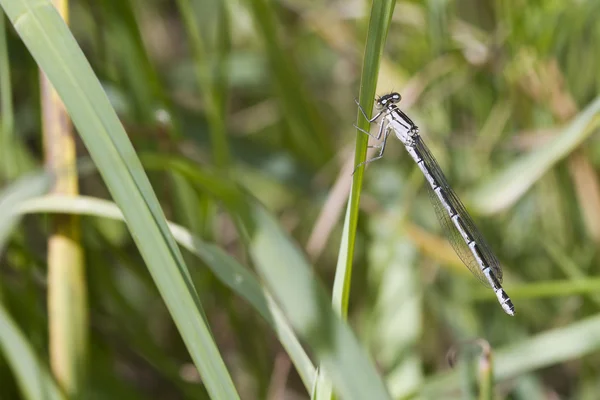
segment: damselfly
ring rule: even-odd
[[[378,155],[360,164],[355,168],[382,158],[389,135],[393,132],[398,139],[403,143],[406,149],[424,175],[430,187],[430,198],[445,235],[458,255],[471,272],[485,285],[493,289],[502,308],[509,315],[514,316],[515,312],[514,305],[502,287],[502,270],[498,260],[479,231],[462,203],[449,185],[439,165],[419,134],[419,129],[414,123],[396,104],[402,99],[399,93],[390,93],[376,99],[376,107],[378,111],[374,117],[369,119],[360,104],[356,101],[363,116],[371,123],[380,119],[378,132],[376,136],[355,126],[356,128],[377,140],[383,139],[380,145],[372,146],[380,149]]]

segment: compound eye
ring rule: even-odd
[[[383,105],[384,105],[388,102],[387,101],[386,99],[382,100],[379,102]]]
[[[398,93],[396,93],[393,95],[393,99],[397,101],[398,101],[402,98],[401,97]]]

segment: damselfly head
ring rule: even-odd
[[[387,94],[380,97],[376,99],[376,104],[378,108],[383,108],[389,105],[390,104],[397,103],[401,100],[401,96],[400,94],[396,92],[392,92],[392,93]]]

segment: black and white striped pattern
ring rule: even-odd
[[[515,315],[514,305],[502,287],[502,270],[498,260],[475,225],[462,203],[449,185],[440,167],[419,134],[418,128],[408,116],[395,105],[400,101],[401,97],[397,92],[382,96],[376,100],[376,106],[380,111],[369,121],[373,122],[381,117],[379,133],[375,138],[379,140],[383,137],[381,145],[377,146],[380,150],[379,155],[365,162],[365,164],[382,157],[389,134],[393,132],[400,141],[404,144],[406,149],[424,175],[430,187],[430,197],[438,218],[448,239],[461,259],[473,274],[485,285],[493,289],[503,310],[511,316]],[[369,132],[363,131],[371,136]]]

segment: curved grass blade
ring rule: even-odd
[[[597,98],[568,125],[565,130],[548,143],[538,149],[520,157],[509,166],[472,191],[467,197],[472,209],[482,214],[492,214],[500,212],[513,204],[540,178],[559,161],[567,156],[595,131],[600,123],[598,115],[600,111],[600,97]]]
[[[310,346],[319,360],[327,370],[335,386],[345,398],[368,399],[390,398],[385,385],[349,328],[332,310],[318,281],[312,274],[312,270],[296,246],[272,217],[255,200],[241,191],[235,184],[219,176],[200,170],[188,161],[166,157],[143,157],[146,163],[150,162],[154,168],[168,168],[183,174],[205,191],[221,200],[235,219],[241,220],[243,225],[240,233],[247,241],[253,261],[274,297],[281,305],[285,315],[297,332]]]
[[[298,333],[311,347],[340,397],[346,399],[387,399],[391,398],[383,381],[369,358],[348,326],[332,309],[324,290],[300,251],[274,219],[261,206],[257,205],[252,210],[253,226],[248,229],[249,237],[250,254],[256,266],[267,285],[281,305],[285,314]]]
[[[43,363],[39,361],[34,351],[30,346],[26,337],[19,329],[1,303],[0,304],[0,350],[2,350],[3,358],[6,359],[14,374],[24,399],[33,400],[66,400]]]
[[[281,305],[285,315],[297,332],[311,347],[318,359],[325,366],[337,389],[347,398],[390,398],[385,385],[349,328],[335,315],[328,302],[323,291],[310,271],[312,270],[296,246],[274,219],[252,198],[241,191],[236,185],[220,176],[201,170],[195,165],[186,160],[157,156],[144,156],[144,162],[155,168],[166,168],[181,173],[202,189],[222,201],[234,218],[242,221],[243,226],[240,232],[247,242],[253,261],[274,297]]]
[[[49,189],[52,180],[49,174],[42,172],[28,175],[11,184],[9,187],[4,189],[0,195],[0,253],[1,255],[4,244],[18,221],[18,216],[15,215],[13,211],[18,205],[30,198],[38,196],[45,192]]]
[[[245,238],[253,261],[274,297],[282,307],[284,314],[298,333],[311,347],[317,357],[323,364],[337,389],[347,399],[368,399],[390,398],[385,385],[349,328],[333,311],[318,280],[311,274],[312,269],[297,247],[274,219],[251,196],[247,195],[229,180],[217,175],[201,170],[195,165],[186,160],[157,156],[144,156],[145,165],[152,164],[152,168],[166,168],[184,174],[193,183],[223,202],[234,219],[241,220],[240,234]]]
[[[32,400],[51,399],[64,399],[58,387],[44,364],[40,363],[34,351],[29,344],[27,340],[0,302],[0,350],[12,370],[24,398]],[[19,220],[20,216],[14,213],[14,209],[24,202],[47,191],[51,183],[51,178],[49,174],[42,172],[30,175],[22,178],[3,191],[0,197],[0,253],[9,235]]]
[[[0,0],[3,7],[18,33],[41,68],[48,77],[59,94],[116,203],[120,206],[136,244],[173,318],[209,393],[212,397],[234,399],[239,397],[206,323],[201,304],[180,251],[169,231],[159,203],[145,174],[133,147],[84,55],[59,15],[48,0]]]
[[[218,247],[204,242],[181,226],[168,222],[169,227],[174,237],[180,245],[202,259],[219,280],[249,302],[268,323],[277,335],[280,341],[296,368],[308,391],[313,386],[315,369],[310,359],[297,339],[278,305],[273,301],[272,297],[260,284],[255,275]],[[21,213],[44,213],[79,214],[119,220],[123,220],[123,215],[119,209],[114,203],[100,199],[82,196],[73,197],[61,196],[47,196],[33,199],[11,207],[12,212]]]
[[[494,360],[493,369],[495,382],[523,375],[536,370],[597,353],[600,348],[600,315],[598,314],[586,319],[574,322],[567,326],[541,333],[530,338],[513,344],[505,348],[499,349],[494,352]],[[425,398],[444,398],[446,394],[460,389],[458,375],[456,371],[435,376],[423,386],[419,394]]]

